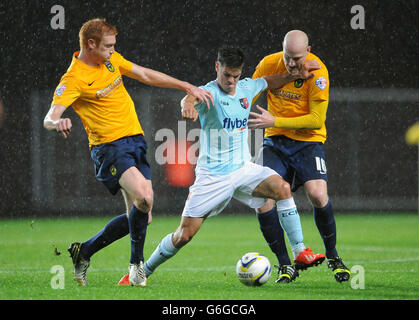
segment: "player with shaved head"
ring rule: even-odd
[[[327,68],[319,58],[312,53],[307,34],[299,30],[292,30],[285,35],[283,42],[283,51],[268,55],[260,61],[253,75],[254,79],[285,71],[294,74],[298,73],[306,60],[311,59],[318,61],[322,65],[320,69],[314,71],[314,77],[307,79],[298,79],[274,90],[269,90],[267,94],[268,110],[256,106],[261,113],[250,112],[253,119],[249,119],[249,128],[265,128],[265,136],[258,162],[273,169],[292,185],[292,191],[296,191],[300,186],[304,186],[305,191],[313,207],[314,219],[324,243],[328,266],[332,269],[336,282],[349,281],[350,272],[338,255],[336,248],[336,227],[332,205],[328,197],[327,184],[327,174],[325,156],[323,145],[326,140],[326,129],[325,122],[329,99],[329,88],[330,82]],[[282,231],[278,232],[273,230],[279,230],[284,223],[284,217],[277,215],[275,205],[271,199],[257,210],[260,225],[266,240],[278,258],[281,265],[279,278],[284,277],[284,282],[293,281],[294,268],[288,256]],[[290,241],[294,256],[295,269],[304,269],[314,259],[311,250],[297,247]]]

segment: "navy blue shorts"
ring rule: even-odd
[[[105,184],[108,190],[114,195],[120,190],[119,179],[124,172],[131,167],[136,167],[146,179],[151,180],[151,170],[146,158],[147,143],[146,142],[143,135],[137,135],[135,136],[125,137],[117,140],[92,147],[91,152],[91,156],[94,162],[95,173],[97,180]]]
[[[293,140],[283,136],[273,136],[269,137],[264,137],[263,146],[259,153],[257,162],[274,170],[290,184],[293,192],[306,182],[311,180],[322,179],[327,182],[327,172],[323,144],[319,142],[309,142]]]

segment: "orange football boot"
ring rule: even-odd
[[[118,285],[130,285],[129,278],[129,274],[127,273],[128,274],[124,275],[118,283]]]
[[[303,251],[295,258],[294,263],[297,270],[304,270],[310,267],[316,266],[321,264],[325,259],[326,257],[325,255],[320,253],[318,254],[313,253],[311,249],[307,248]]]

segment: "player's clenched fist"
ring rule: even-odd
[[[57,123],[56,124],[56,131],[60,134],[65,138],[66,138],[70,135],[72,126],[72,123],[70,119],[68,118],[62,118],[64,119],[59,119]]]

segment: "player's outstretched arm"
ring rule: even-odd
[[[126,75],[139,81],[149,85],[158,86],[156,87],[172,88],[184,91],[189,95],[191,95],[205,102],[208,108],[209,108],[211,101],[213,104],[213,98],[210,92],[197,87],[187,82],[183,81],[177,79],[160,72],[134,64],[132,70],[128,73]]]
[[[71,119],[67,118],[61,118],[62,114],[66,109],[66,107],[62,105],[52,105],[44,119],[43,126],[48,130],[55,130],[66,139],[70,135],[72,126]]]
[[[195,107],[197,105],[201,103],[202,101],[195,97],[190,95],[186,95],[181,101],[181,107],[182,117],[186,119],[192,119],[193,121],[197,120],[199,116],[198,112]]]
[[[302,116],[286,118],[284,117],[276,117],[271,114],[266,110],[257,105],[257,109],[261,112],[260,114],[252,112],[249,114],[254,118],[249,118],[248,122],[251,129],[256,129],[273,127],[293,130],[304,129],[320,129],[324,123],[326,119],[326,114],[328,106],[328,100],[321,100],[319,101],[310,101],[310,112],[307,114]]]
[[[294,81],[298,79],[304,79],[304,80],[312,78],[314,75],[312,71],[320,69],[321,65],[315,60],[306,60],[301,70],[296,70],[296,72],[291,73],[287,73],[289,72],[272,75],[266,76],[264,77],[268,84],[267,90],[280,88],[289,82]]]

